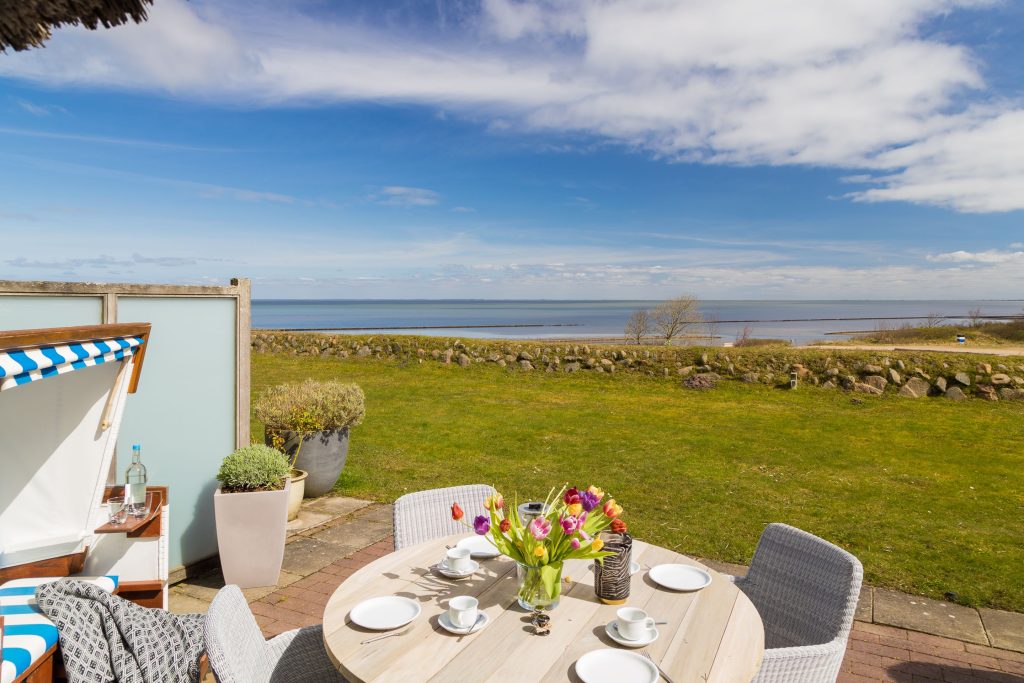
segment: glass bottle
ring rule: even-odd
[[[146,495],[147,473],[146,468],[141,462],[141,446],[137,444],[132,446],[132,461],[126,472],[125,497],[125,505],[128,509],[130,514],[135,517],[143,517],[146,513]]]

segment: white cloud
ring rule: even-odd
[[[385,186],[368,198],[377,203],[385,205],[410,207],[415,206],[419,207],[436,205],[439,201],[440,196],[437,192],[423,188],[400,186]]]
[[[875,162],[881,167],[903,169],[891,175],[881,175],[875,179],[881,186],[852,194],[857,200],[873,202],[898,200],[946,206],[964,212],[980,213],[996,211],[1008,211],[1024,208],[1024,110],[993,114],[963,126],[878,155]]]
[[[98,257],[85,242],[74,242],[79,232],[65,227],[48,230],[56,243],[71,245],[64,254],[39,260],[33,231],[18,231],[5,245],[8,256],[0,262],[0,275],[22,279],[51,279],[61,273],[72,279],[152,280],[154,272],[162,273],[160,280],[194,281],[209,277],[251,276],[259,285],[259,296],[384,297],[466,298],[661,298],[688,291],[702,298],[845,299],[854,291],[861,298],[918,298],[925,299],[1006,298],[1008,292],[1024,291],[1024,253],[1006,251],[936,254],[928,259],[889,250],[887,260],[871,266],[813,265],[786,250],[752,246],[699,247],[633,244],[619,247],[582,241],[560,242],[552,232],[550,239],[530,240],[476,236],[468,233],[430,237],[415,229],[403,234],[370,234],[360,228],[327,233],[293,233],[283,243],[277,235],[250,231],[247,226],[220,225],[216,228],[155,231],[146,249],[153,254],[175,254],[186,234],[190,253],[223,255],[218,260],[192,256],[143,256],[132,251],[132,245],[114,245]]]
[[[959,250],[957,251],[926,256],[928,261],[936,263],[964,263],[997,264],[1017,263],[1024,264],[1024,251],[1017,251],[1013,252],[994,250],[971,252]]]
[[[150,140],[81,134],[75,134],[19,128],[0,127],[0,135],[5,135],[81,142],[149,148],[215,152],[222,151],[231,151],[227,148],[189,145]]]
[[[248,202],[270,202],[290,204],[296,201],[295,197],[280,193],[254,190],[208,184],[196,184],[198,191],[198,196],[211,199],[226,198]]]
[[[45,117],[55,113],[68,113],[65,108],[55,105],[46,105],[34,103],[23,99],[19,99],[15,101],[19,107],[24,111],[35,116]]]
[[[446,31],[443,43],[410,30],[369,28],[278,9],[164,0],[154,6],[148,23],[92,33],[75,27],[59,31],[45,50],[0,56],[0,74],[55,84],[95,85],[156,90],[181,96],[262,105],[287,102],[374,100],[425,103],[487,120],[492,128],[590,132],[673,159],[725,164],[803,164],[865,170],[853,181],[871,185],[850,195],[860,201],[910,201],[972,212],[1024,209],[1024,112],[1015,103],[996,101],[986,89],[978,59],[962,46],[922,34],[922,27],[939,16],[993,4],[985,0],[678,0],[484,0],[479,12]]]

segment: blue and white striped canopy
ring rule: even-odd
[[[112,361],[121,360],[132,355],[145,342],[141,336],[100,339],[87,342],[0,351],[0,391],[41,379]]]

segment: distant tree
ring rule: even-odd
[[[980,327],[982,320],[982,310],[979,308],[969,310],[967,316],[970,322],[970,327]]]
[[[720,338],[720,323],[717,315],[709,315],[705,320],[705,330],[710,344],[716,344],[718,339]]]
[[[925,326],[931,328],[938,327],[945,319],[945,317],[938,313],[934,312],[929,312],[926,317]]]
[[[701,324],[703,319],[700,313],[697,300],[691,296],[681,296],[662,302],[653,310],[652,315],[656,326],[663,337],[666,345],[670,344],[674,338],[685,335],[688,331]]]
[[[895,343],[895,330],[892,324],[888,321],[883,321],[877,322],[875,329],[875,337],[879,342],[886,343]]]
[[[745,325],[739,333],[737,333],[734,344],[735,346],[739,347],[747,345],[753,334],[753,330],[749,325]]]
[[[650,313],[646,310],[641,309],[633,312],[627,321],[624,332],[627,343],[632,343],[638,345],[642,344],[645,337],[649,336],[652,330],[652,319]]]

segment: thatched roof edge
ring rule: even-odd
[[[65,25],[81,25],[94,30],[100,26],[108,28],[126,23],[130,20],[140,23],[147,18],[146,5],[152,5],[153,0],[0,0],[0,52],[12,47],[16,51],[42,46],[50,37],[52,29]]]

